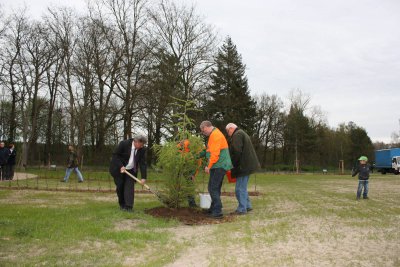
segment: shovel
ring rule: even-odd
[[[160,202],[168,207],[169,206],[169,202],[167,198],[164,196],[160,194],[161,193],[156,190],[152,190],[147,184],[142,184],[142,182],[136,177],[127,171],[125,170],[124,172],[133,179],[137,182],[142,185],[148,190],[156,196]]]

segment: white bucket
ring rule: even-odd
[[[199,193],[200,199],[200,207],[204,209],[209,209],[211,205],[211,198],[210,194],[206,193]]]

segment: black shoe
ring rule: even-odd
[[[207,216],[213,219],[222,219],[223,218],[223,214],[215,214],[217,215],[213,214],[210,214]]]
[[[64,180],[60,180],[60,182],[67,182]]]
[[[253,208],[248,208],[246,209],[248,213],[249,212],[253,210]]]
[[[133,212],[133,208],[131,207],[125,207],[121,209],[126,212],[131,212],[129,213]]]
[[[368,198],[370,197],[367,196],[363,197],[363,199],[370,199]]]
[[[79,180],[78,183],[83,183],[83,179],[82,181],[80,180]]]

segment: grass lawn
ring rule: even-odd
[[[234,222],[210,225],[187,226],[175,221],[154,218],[144,213],[144,209],[156,207],[160,205],[152,195],[142,194],[136,196],[135,213],[119,212],[115,194],[111,193],[0,189],[0,266],[33,266],[37,265],[54,266],[400,266],[400,176],[373,174],[370,181],[370,200],[355,201],[355,193],[358,182],[349,176],[319,175],[279,175],[257,174],[257,190],[264,194],[252,198],[254,210],[247,215],[238,217]],[[224,213],[235,210],[237,200],[233,197],[223,197]],[[224,190],[233,192],[233,185],[225,185]],[[254,191],[254,175],[248,188]],[[204,188],[200,181],[199,188]]]

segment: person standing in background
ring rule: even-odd
[[[10,145],[9,143],[9,155],[7,163],[6,172],[6,178],[10,180],[13,180],[14,176],[14,172],[16,163],[16,153],[15,146],[12,142]]]
[[[68,148],[69,152],[68,156],[67,165],[66,174],[63,180],[60,181],[64,182],[68,182],[69,177],[72,172],[74,170],[78,177],[78,181],[80,184],[84,180],[81,173],[78,168],[78,158],[74,148],[71,144]]]
[[[2,180],[6,180],[6,176],[7,176],[6,172],[6,168],[9,155],[9,150],[5,147],[5,143],[4,142],[0,142],[0,179]]]

